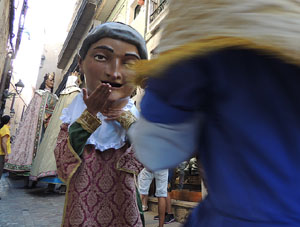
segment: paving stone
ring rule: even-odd
[[[8,177],[8,173],[4,173],[0,182],[0,197],[2,198],[0,201],[0,227],[60,227],[62,218],[65,196],[60,194],[46,194],[45,191],[48,185],[39,183],[35,189],[28,189],[24,187],[24,179],[15,179]],[[146,227],[158,227],[158,220],[153,220],[154,216],[158,214],[152,212],[145,212]],[[165,225],[167,227],[178,227],[182,225],[176,222]]]

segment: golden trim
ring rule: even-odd
[[[123,168],[120,168],[119,165],[119,160],[116,165],[116,169],[121,171],[129,173],[137,176],[138,174],[134,171]]]
[[[82,126],[82,128],[86,130],[88,132],[92,134],[102,123],[100,119],[99,119],[95,116],[90,113],[86,108],[81,115],[76,121],[78,123]]]
[[[148,76],[156,77],[169,67],[174,64],[191,58],[195,56],[199,56],[208,54],[212,52],[231,47],[237,47],[242,48],[259,50],[265,52],[266,54],[270,54],[274,55],[283,60],[296,65],[300,65],[299,58],[291,56],[281,49],[271,46],[259,44],[252,40],[243,38],[235,37],[214,37],[203,39],[188,43],[176,48],[161,53],[157,58],[150,60],[143,60],[137,61],[133,66],[129,67],[136,72],[136,76],[133,78],[133,82],[138,85],[142,85],[147,77]]]
[[[133,123],[136,122],[137,119],[136,118],[130,111],[124,111],[121,115],[117,120],[125,130],[128,130]]]
[[[78,164],[75,166],[67,179],[66,188],[65,200],[64,205],[63,217],[62,220],[63,220],[61,226],[62,227],[64,226],[65,217],[66,213],[68,198],[69,185],[72,177],[77,170],[79,166],[80,166],[82,162],[80,158],[73,148],[70,142],[69,137],[68,140],[68,147],[71,152],[78,161]]]

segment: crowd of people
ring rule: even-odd
[[[157,50],[158,56],[149,61],[145,40],[136,30],[125,24],[117,22],[107,22],[94,27],[83,40],[78,55],[79,74],[85,77],[85,86],[80,90],[74,76],[59,99],[52,93],[54,74],[46,74],[45,86],[36,92],[24,115],[35,119],[34,127],[25,120],[21,123],[10,153],[9,116],[3,116],[1,122],[0,177],[4,164],[7,170],[17,172],[30,172],[32,180],[48,177],[49,184],[57,182],[66,185],[66,195],[62,226],[145,226],[144,212],[148,210],[147,198],[151,182],[155,178],[158,203],[158,218],[160,227],[174,220],[168,191],[169,171],[195,155],[205,170],[205,183],[209,194],[192,212],[184,224],[185,226],[264,227],[300,226],[299,166],[300,130],[300,65],[299,39],[300,33],[300,2],[287,0],[251,1],[217,1],[189,0],[185,1],[174,1],[169,6],[168,14],[162,24],[164,30]],[[131,98],[137,84],[145,89],[139,112]],[[24,133],[30,129],[32,134]]]

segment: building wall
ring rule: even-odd
[[[148,40],[146,40],[147,42],[147,49],[149,54],[149,58],[153,58],[154,57],[156,53],[155,54],[155,49],[156,49],[160,41],[161,36],[162,32],[162,30],[158,30],[153,34],[151,34],[150,38],[148,35]]]
[[[107,19],[107,21],[115,21],[119,22],[126,23],[127,7],[126,3],[129,2],[126,0],[119,0],[110,15]]]
[[[58,85],[56,86],[54,87],[56,91],[57,87],[61,82],[63,78],[63,77],[68,70],[77,54],[77,51],[75,51],[72,56],[69,60],[69,61],[66,67],[65,68],[60,70],[60,77],[55,79],[55,85]],[[70,31],[72,27],[73,22],[83,1],[84,0],[76,0],[76,1],[73,14],[69,23],[67,31],[70,32]],[[79,43],[82,43],[82,40],[80,40]],[[61,48],[59,51],[60,52]]]
[[[39,88],[44,79],[45,74],[48,73],[55,72],[55,78],[54,89],[55,91],[62,79],[62,77],[61,70],[57,68],[57,66],[58,56],[62,46],[62,43],[49,43],[44,45],[44,49],[41,57],[41,61],[37,80],[36,85],[36,89],[40,89]]]
[[[146,4],[140,6],[140,10],[136,17],[137,18],[134,18],[135,14],[135,10],[138,5],[138,0],[130,0],[128,1],[127,12],[127,24],[131,25],[134,28],[145,38],[146,24],[146,12],[147,12],[146,8]]]
[[[79,8],[81,3],[84,0],[73,0],[71,1],[67,1],[68,7],[63,10],[59,10],[56,16],[62,20],[63,20],[59,25],[59,26],[52,23],[50,24],[52,25],[45,28],[43,53],[42,51],[40,62],[40,66],[36,83],[36,89],[40,89],[39,88],[44,79],[45,73],[55,72],[54,91],[57,89],[63,78],[64,72],[57,67],[59,55],[62,48],[67,35],[72,26],[72,23],[76,15],[72,12],[77,12]],[[52,34],[56,34],[55,36]]]
[[[169,0],[161,1],[159,2],[162,2],[163,8],[160,12],[161,13],[157,14],[154,20],[150,21],[151,14],[156,10],[152,9],[154,8],[152,0],[147,0],[147,4],[145,1],[145,5],[146,3],[148,8],[147,13],[148,11],[147,20],[147,25],[145,38],[146,40],[148,52],[150,53],[149,56],[152,57],[155,55],[155,49],[158,45],[159,44],[162,32],[160,25],[162,21],[165,17],[167,15],[168,9]]]
[[[75,14],[76,11],[77,13],[83,0],[76,0],[74,7],[74,11],[68,25],[67,31],[69,32],[72,26],[72,22],[73,22],[76,16],[76,12]]]
[[[0,36],[0,80],[1,82],[2,74],[2,73],[4,69],[5,60],[7,51],[7,45],[9,34],[9,16],[10,8],[9,10],[10,4],[10,0],[1,0],[0,3],[0,29],[1,27]]]
[[[58,86],[61,82],[63,78],[63,77],[68,71],[72,64],[74,60],[78,58],[78,54],[79,48],[82,44],[84,38],[92,26],[99,23],[99,21],[95,20],[91,20],[93,21],[88,22],[86,26],[86,31],[83,32],[80,39],[76,40],[76,47],[72,54],[72,55],[68,60],[68,62],[64,68],[60,70],[61,77],[57,79],[56,80],[55,84]],[[76,6],[71,20],[69,24],[68,32],[70,33],[71,31],[72,26],[78,15],[78,12],[82,3],[87,0],[77,0],[76,2]],[[96,0],[95,3],[97,3],[97,1],[102,1],[100,0]],[[56,89],[58,87],[55,87],[55,91]]]
[[[61,76],[65,75],[65,73],[67,73],[69,68],[70,68],[73,62],[73,60],[77,58],[78,56],[79,47],[81,46],[84,38],[86,34],[86,32],[79,41],[78,39],[78,44],[76,49],[73,53],[71,58],[69,59],[68,63],[65,68],[61,70]],[[86,27],[91,28],[95,22],[96,23],[98,22],[96,21],[90,21],[92,22],[88,24],[90,25]],[[62,81],[62,76],[59,81],[58,79],[56,82],[59,83]]]

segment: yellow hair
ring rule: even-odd
[[[204,55],[218,50],[227,48],[231,47],[235,47],[247,49],[252,49],[259,50],[264,53],[272,55],[282,59],[290,63],[300,65],[300,59],[294,58],[285,52],[273,46],[264,45],[260,45],[247,39],[234,37],[216,37],[189,43],[184,45],[162,53],[156,58],[148,61],[144,60],[138,61],[130,68],[135,71],[136,75],[133,82],[138,85],[141,85],[145,83],[145,79],[149,76],[158,76],[165,70],[169,67],[181,61],[187,60],[193,57],[198,56]]]
[[[157,49],[159,56],[151,61],[142,61],[137,63],[134,67],[137,73],[137,77],[133,80],[138,84],[147,76],[157,76],[164,70],[171,65],[181,60],[185,60],[198,55],[204,55],[223,48],[236,47],[255,49],[274,55],[294,64],[300,65],[300,0],[252,0],[248,1],[236,0],[169,0],[167,17],[162,22],[160,27],[163,29],[160,43]]]

